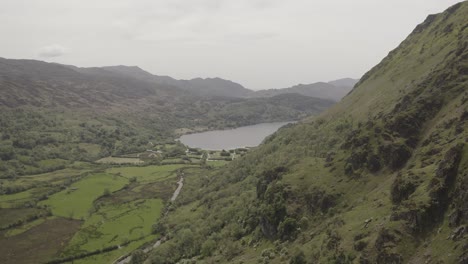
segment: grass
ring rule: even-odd
[[[55,219],[47,220],[18,235],[7,237],[0,237],[0,263],[31,264],[44,263],[56,256],[60,250],[62,250],[73,235],[80,227],[80,222],[75,220],[69,220],[62,218],[57,218]]]
[[[180,158],[166,158],[168,159],[164,159],[161,163],[164,165],[168,165],[176,163],[181,164],[183,164],[189,161],[186,161]]]
[[[41,224],[45,222],[46,220],[45,218],[41,218],[25,224],[17,228],[11,229],[6,232],[4,236],[7,237],[18,235],[25,232],[30,229]]]
[[[106,173],[101,173],[99,174],[95,174],[88,176],[73,184],[67,189],[53,195],[47,200],[40,203],[42,205],[50,206],[54,215],[76,219],[86,218],[89,214],[89,212],[93,205],[94,200],[103,195],[106,190],[113,192],[118,190],[125,186],[128,182],[126,178]],[[73,188],[77,188],[74,191]]]
[[[103,158],[95,162],[98,162],[96,163],[111,164],[143,164],[144,162],[144,161],[138,158],[130,158],[112,157],[105,157],[107,158]]]
[[[141,183],[146,182],[152,182],[165,180],[169,178],[177,176],[176,171],[189,165],[185,165],[175,164],[177,165],[148,166],[142,167],[117,167],[109,169],[105,172],[115,174],[128,178],[136,177],[137,181]]]
[[[46,159],[48,160],[43,160],[38,162],[41,168],[56,167],[68,165],[69,161],[62,159]]]
[[[140,240],[129,243],[128,245],[117,250],[112,251],[105,253],[88,257],[83,259],[77,260],[74,261],[75,264],[84,264],[107,263],[113,263],[116,259],[137,249],[144,244],[148,242],[153,241],[157,238],[157,235],[150,235]]]
[[[41,209],[33,208],[19,208],[17,209],[0,209],[0,228],[8,226],[15,223],[19,220],[23,219],[27,219],[29,216],[33,216],[38,214],[42,212],[42,210]]]
[[[79,146],[79,148],[84,150],[89,154],[92,156],[98,156],[101,150],[101,146],[96,144],[85,143],[81,143],[77,146]]]
[[[24,176],[17,177],[15,180],[0,180],[0,184],[5,188],[12,188],[19,187],[28,189],[45,185],[49,186],[54,185],[62,185],[67,183],[71,178],[76,178],[89,172],[94,168],[88,163],[82,163],[74,163],[71,168],[62,169],[46,173]]]
[[[32,196],[32,191],[30,190],[26,190],[28,191],[25,191],[13,194],[5,195],[1,195],[0,198],[0,208],[13,208],[21,206],[25,202],[29,201]]]
[[[211,161],[207,161],[207,165],[209,165],[215,167],[220,167],[224,166],[229,163],[229,161],[215,160],[209,160]]]
[[[91,251],[109,246],[124,244],[126,241],[139,239],[150,235],[152,226],[157,220],[161,214],[163,203],[161,199],[148,199],[146,200],[138,200],[119,205],[105,206],[100,209],[88,219],[85,222],[82,228],[73,238],[66,251],[69,255],[83,251]]]

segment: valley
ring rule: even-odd
[[[425,19],[393,50],[358,80],[351,78],[297,85],[288,88],[254,91],[234,82],[219,78],[196,78],[185,80],[152,74],[136,66],[81,67],[35,60],[0,59],[0,263],[12,264],[59,263],[201,264],[224,263],[304,264],[327,263],[339,264],[468,263],[468,2],[464,1]]]

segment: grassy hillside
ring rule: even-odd
[[[182,193],[168,219],[158,224],[158,228],[169,240],[152,251],[145,263],[189,263],[194,260],[198,263],[468,263],[468,206],[468,149],[467,145],[468,89],[468,2],[455,5],[441,14],[430,16],[380,63],[363,76],[350,94],[324,114],[284,128],[268,138],[262,146],[230,164],[220,172],[214,172],[206,178],[189,177],[186,184],[193,187]]]

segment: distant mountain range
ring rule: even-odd
[[[245,98],[271,97],[282,94],[294,93],[307,96],[338,101],[348,93],[358,81],[357,79],[345,78],[333,81],[327,83],[323,82],[319,82],[311,84],[300,84],[292,87],[280,89],[272,89],[255,91],[248,89],[237,83],[227,80],[219,78],[196,78],[189,80],[178,80],[168,76],[162,76],[154,75],[136,66],[121,66],[115,66],[101,67],[105,70],[133,77],[138,79],[156,83],[174,86],[200,95]]]
[[[243,86],[237,83],[219,78],[196,78],[189,80],[178,80],[168,76],[162,76],[154,75],[136,66],[121,66],[113,66],[103,67],[102,69],[115,72],[135,78],[161,84],[174,86],[184,90],[207,96],[214,96],[237,97],[242,98],[248,96],[252,91],[243,87]]]
[[[137,67],[120,66],[84,68],[32,60],[16,60],[0,58],[0,107],[12,109],[21,108],[37,108],[33,111],[71,111],[81,114],[80,118],[85,117],[83,111],[90,111],[99,115],[131,115],[135,121],[149,112],[152,116],[153,124],[169,133],[177,128],[192,127],[226,128],[265,122],[297,120],[311,114],[315,114],[332,105],[334,101],[291,93],[279,94],[272,97],[249,97],[253,92],[236,83],[218,78],[205,79],[177,80],[170,77],[153,75]],[[141,126],[146,126],[148,120],[139,120]]]

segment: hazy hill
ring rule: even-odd
[[[160,76],[151,74],[135,66],[131,67],[127,66],[111,66],[107,67],[103,67],[103,69],[134,77],[135,78],[162,84],[174,86],[190,92],[199,94],[205,96],[243,97],[245,97],[251,90],[245,88],[241,85],[237,83],[219,78],[196,78],[189,80],[177,80],[168,76]]]
[[[244,98],[247,97],[251,98],[268,97],[284,94],[295,93],[311,97],[321,98],[329,100],[338,101],[343,97],[351,90],[358,80],[349,78],[344,78],[326,83],[322,82],[304,85],[302,84],[287,88],[279,89],[273,89],[254,91],[248,89],[237,83],[219,78],[196,78],[189,80],[177,80],[171,77],[154,75],[135,66],[109,66],[102,69],[134,77],[135,78],[161,84],[165,84],[181,88],[181,89],[205,96],[218,96]]]
[[[379,64],[366,73],[348,96],[320,116],[282,129],[267,139],[262,146],[229,165],[223,172],[212,176],[209,181],[199,180],[197,186],[183,196],[167,220],[157,230],[166,230],[170,240],[154,250],[149,259],[153,263],[172,263],[198,255],[197,263],[468,263],[468,149],[467,144],[468,130],[468,2],[462,2],[437,15],[431,15]]]
[[[327,83],[323,82],[319,82],[311,84],[301,84],[287,88],[279,89],[272,89],[256,91],[248,95],[251,97],[269,97],[274,96],[280,94],[291,93],[295,93],[307,96],[320,98],[338,101],[343,97],[351,90],[358,80],[352,79],[350,78],[340,79],[341,80],[332,81]]]
[[[354,87],[354,86],[359,80],[357,79],[347,78],[344,78],[340,79],[328,82],[328,83],[338,87]]]

